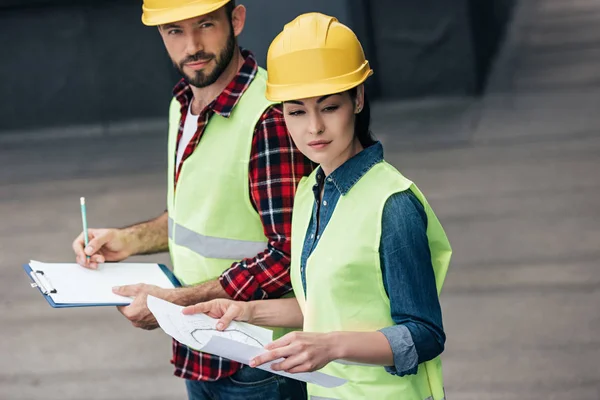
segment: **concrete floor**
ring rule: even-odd
[[[600,3],[592,0],[522,0],[485,97],[478,101],[465,100],[376,105],[374,129],[386,146],[386,158],[421,186],[446,229],[456,252],[442,297],[448,343],[443,359],[449,400],[600,400],[600,338],[600,266],[600,33]],[[0,140],[0,316],[0,399],[184,399],[184,383],[171,375],[169,338],[161,331],[147,332],[134,329],[113,309],[53,310],[29,284],[19,265],[31,259],[59,262],[73,259],[69,244],[81,228],[78,197],[87,196],[89,226],[122,226],[157,215],[165,208],[164,136],[138,134],[49,140]],[[165,255],[144,260],[166,262]]]

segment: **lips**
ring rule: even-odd
[[[210,59],[206,59],[208,60],[200,60],[184,64],[187,66],[193,69],[198,69],[202,68],[207,65],[210,61]]]
[[[329,145],[331,142],[332,141],[322,140],[316,140],[308,143],[308,147],[309,146],[314,149],[322,149]]]
[[[323,140],[316,140],[308,143],[309,147],[310,146],[322,145],[331,143],[331,141]]]

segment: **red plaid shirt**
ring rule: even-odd
[[[220,278],[220,282],[226,292],[235,300],[251,300],[280,297],[292,290],[289,276],[291,221],[293,201],[297,184],[302,177],[309,174],[313,168],[313,164],[297,150],[288,134],[280,105],[267,108],[255,128],[252,144],[249,169],[249,184],[251,201],[260,216],[268,242],[267,248],[253,258],[234,263]],[[198,119],[198,128],[185,150],[181,165],[194,152],[211,117],[215,113],[227,118],[255,77],[258,69],[257,62],[250,52],[242,50],[245,62],[238,73],[222,93],[202,111]],[[212,381],[233,375],[241,368],[241,364],[219,357],[195,351],[173,340],[173,362],[175,369],[175,375],[190,380]],[[181,104],[181,119],[178,137],[180,143],[187,112],[193,95],[188,83],[182,79],[173,90],[174,95]],[[176,171],[175,183],[179,176],[179,167]]]

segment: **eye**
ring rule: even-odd
[[[214,26],[214,24],[209,22],[207,22],[202,24],[201,23],[200,28],[206,29],[204,28],[209,28]]]
[[[305,114],[305,111],[301,110],[293,110],[289,112],[288,111],[288,115],[293,116],[300,116]]]
[[[177,35],[182,33],[181,29],[170,29],[167,31],[168,35]]]
[[[333,105],[331,106],[325,107],[323,110],[323,112],[335,112],[338,108],[339,110],[339,106],[335,105]]]

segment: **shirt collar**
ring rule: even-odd
[[[224,90],[206,107],[225,118],[229,118],[234,108],[237,104],[246,90],[250,86],[258,71],[258,65],[254,56],[250,51],[241,48],[241,52],[244,59],[244,63],[236,75]],[[181,79],[173,89],[173,96],[180,102],[182,110],[188,108],[193,96],[191,88],[189,84],[185,79]]]
[[[334,171],[327,177],[327,181],[333,183],[341,195],[346,195],[357,182],[375,165],[383,160],[383,148],[381,142],[378,142],[366,148],[348,160]],[[317,186],[324,181],[324,175],[320,166],[316,175]]]

